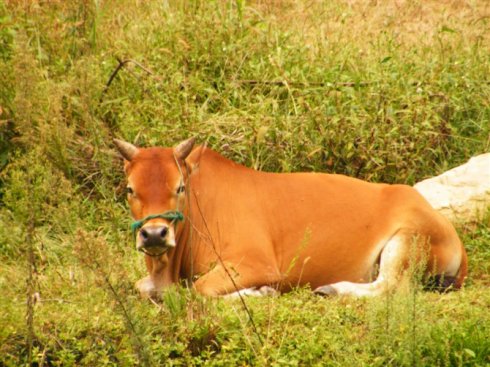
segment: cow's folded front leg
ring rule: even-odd
[[[273,289],[268,286],[279,282],[280,278],[277,272],[270,269],[264,269],[262,270],[244,265],[236,266],[230,263],[224,263],[216,266],[197,280],[194,284],[196,291],[203,295],[212,296],[238,295],[238,292],[244,292],[244,296],[247,292],[246,290],[254,290],[252,295],[265,295]]]
[[[154,299],[159,297],[159,292],[160,294],[161,290],[158,290],[151,278],[150,276],[147,276],[137,281],[135,286],[136,288],[139,292],[141,297],[144,298],[150,298]]]
[[[145,261],[149,275],[136,282],[136,287],[142,298],[160,299],[159,298],[165,286],[171,283],[166,272],[168,265],[168,258],[166,254],[158,257],[152,257],[145,254]]]
[[[239,296],[253,297],[276,296],[281,294],[277,289],[267,285],[259,287],[247,288],[227,294],[223,297],[230,299],[235,299],[241,297]]]

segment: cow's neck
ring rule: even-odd
[[[196,272],[194,260],[195,260],[195,254],[193,250],[195,249],[195,242],[193,236],[196,236],[192,228],[192,223],[193,219],[189,202],[190,200],[189,195],[186,199],[186,203],[183,209],[185,220],[179,224],[176,230],[176,248],[169,255],[169,265],[166,270],[166,278],[170,280],[173,283],[177,283],[184,278],[191,284],[193,276]],[[192,190],[189,183],[185,191],[190,195]]]
[[[220,231],[226,232],[226,228],[217,229],[219,225],[219,207],[227,204],[221,202],[224,192],[229,192],[230,177],[237,178],[240,173],[255,172],[224,157],[211,149],[206,149],[201,157],[198,169],[191,174],[186,207],[186,227],[181,240],[183,251],[181,262],[181,276],[187,279],[191,279],[209,271],[209,265],[218,263],[217,254],[224,250],[222,238]]]
[[[190,224],[187,218],[177,232],[176,244],[176,250],[172,259],[172,275],[175,283],[182,279],[187,279],[190,281],[191,276],[188,270],[190,266],[189,260],[187,254],[187,247],[189,246],[190,236]],[[188,218],[188,213],[187,208],[184,212],[185,217]]]
[[[235,175],[240,171],[244,170],[250,172],[247,168],[225,158],[212,150],[206,150],[200,161],[200,167],[197,172],[191,174],[189,185],[186,190],[188,194],[183,212],[186,219],[179,227],[176,234],[176,248],[169,256],[169,262],[165,277],[175,283],[182,279],[192,280],[193,277],[209,270],[202,267],[216,260],[216,252],[221,249],[212,249],[216,246],[222,248],[217,234],[210,234],[203,221],[213,228],[214,219],[213,214],[215,210],[214,205],[220,205],[213,200],[209,201],[203,197],[215,197],[214,189],[220,186],[224,177],[226,183],[227,172],[232,172],[231,175]],[[197,198],[200,204],[196,203]],[[220,171],[220,175],[215,174]]]

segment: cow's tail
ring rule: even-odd
[[[467,276],[468,270],[468,263],[467,254],[465,249],[462,243],[460,242],[461,249],[462,253],[462,258],[461,262],[460,267],[456,276],[456,281],[455,279],[454,287],[459,290],[462,286]]]
[[[468,264],[467,255],[464,247],[460,241],[461,251],[461,261],[459,269],[455,276],[451,276],[443,274],[439,274],[430,276],[427,280],[425,284],[425,289],[437,291],[442,292],[459,289],[461,288],[467,275],[468,269]]]

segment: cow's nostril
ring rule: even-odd
[[[161,247],[166,246],[167,237],[168,237],[169,230],[168,226],[158,226],[153,225],[149,226],[145,226],[145,228],[141,228],[140,233],[140,240],[142,245],[147,248],[154,247]]]

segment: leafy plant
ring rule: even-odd
[[[115,136],[143,146],[157,145],[170,146],[192,135],[233,160],[256,169],[278,172],[311,171],[341,173],[373,181],[412,183],[441,172],[489,150],[490,86],[488,75],[490,36],[484,2],[406,2],[402,4],[330,1],[290,2],[246,2],[170,1],[164,2],[102,1],[0,2],[0,326],[0,365],[128,365],[295,365],[368,366],[442,365],[481,366],[489,364],[489,279],[488,220],[458,228],[469,254],[470,274],[463,291],[439,295],[415,287],[374,299],[317,298],[304,288],[276,298],[245,299],[255,326],[239,301],[202,298],[183,286],[167,290],[160,304],[138,299],[133,283],[147,272],[130,242],[129,219],[123,196],[122,162],[110,143]]]

